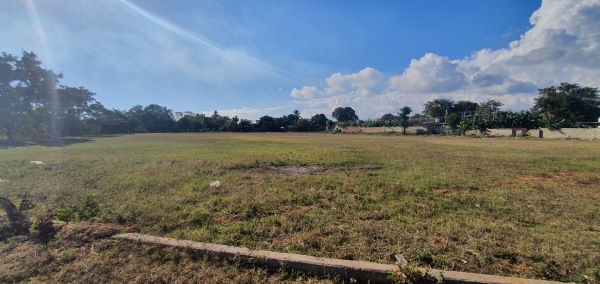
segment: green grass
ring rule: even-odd
[[[63,146],[29,146],[21,148],[0,147],[0,179],[9,181],[0,183],[0,195],[16,199],[31,198],[39,205],[62,212],[73,212],[72,221],[89,221],[130,224],[142,233],[200,241],[317,256],[391,263],[390,254],[402,254],[408,259],[433,268],[556,280],[580,280],[583,275],[600,282],[600,144],[596,141],[517,139],[478,139],[441,137],[309,134],[153,134],[91,139]],[[332,168],[320,174],[291,176],[268,169],[291,166]],[[208,187],[214,179],[223,183],[220,188]],[[99,209],[89,214],[90,201],[94,201]],[[44,161],[45,166],[29,164],[33,160]]]

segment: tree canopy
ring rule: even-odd
[[[410,120],[409,116],[412,111],[412,110],[410,107],[406,106],[402,108],[398,114],[399,119],[399,123],[403,130],[402,131],[403,134],[406,134],[406,130],[410,125]]]
[[[31,136],[37,136],[46,137],[46,130],[58,128],[55,118],[67,102],[60,102],[57,93],[58,82],[62,75],[41,67],[41,62],[33,52],[27,52],[23,51],[22,56],[18,57],[4,53],[0,57],[0,118],[0,126],[12,141],[16,136],[27,133]]]
[[[548,112],[554,118],[563,121],[561,126],[566,127],[571,126],[578,122],[597,122],[600,115],[600,99],[598,93],[598,88],[586,87],[581,87],[577,84],[565,83],[558,85],[545,88],[539,90],[540,96],[535,99],[533,110],[542,113]]]
[[[469,101],[462,100],[457,102],[452,105],[450,111],[449,109],[449,113],[455,113],[461,116],[471,116],[475,114],[478,104],[470,101]]]
[[[504,104],[496,100],[488,99],[486,101],[482,102],[477,105],[475,114],[478,116],[492,116],[500,111],[500,106],[501,108]]]
[[[424,111],[423,109],[424,114],[425,114],[431,117],[444,117],[447,113],[451,111],[454,104],[453,100],[442,98],[440,99],[435,99],[431,101],[428,101],[424,106]]]
[[[339,122],[343,122],[354,121],[358,120],[358,117],[355,112],[353,108],[349,107],[338,107],[332,112],[332,116]]]

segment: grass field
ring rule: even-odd
[[[51,209],[55,217],[69,223],[65,226],[82,226],[93,223],[112,223],[145,234],[315,256],[392,263],[391,255],[400,254],[423,267],[565,281],[600,281],[600,145],[598,141],[515,139],[481,139],[442,137],[311,134],[261,134],[152,134],[70,140],[72,144],[0,148],[0,195],[18,201],[24,198],[33,200],[32,216]],[[104,241],[105,252],[94,260],[103,264],[81,266],[87,258],[78,258],[76,248],[66,246],[58,236],[48,244],[55,255],[48,261],[25,261],[14,238],[5,237],[1,244],[0,280],[41,282],[67,280],[75,267],[101,275],[118,275],[116,268],[135,264],[97,260],[112,255],[119,259],[127,247]],[[307,281],[293,276],[269,275],[263,271],[192,261],[187,257],[186,270],[199,265],[219,283],[238,276],[245,282]],[[132,258],[141,263],[144,256],[149,256],[158,274],[171,280],[186,273],[171,267],[177,256],[157,257],[153,248],[141,247]],[[141,282],[150,274],[145,270],[127,272]],[[22,270],[9,271],[9,261],[21,261]],[[31,243],[33,249],[42,253],[44,245]],[[218,188],[209,187],[209,183],[218,180],[222,183]],[[33,160],[43,161],[46,165],[32,165]],[[33,272],[28,266],[42,267]],[[332,279],[312,280],[328,282]]]

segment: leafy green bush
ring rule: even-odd
[[[54,217],[59,220],[61,221],[68,222],[72,220],[76,217],[76,213],[74,209],[72,208],[62,208],[54,210]]]
[[[53,214],[55,218],[61,221],[68,222],[74,220],[84,221],[89,220],[93,218],[98,215],[99,211],[99,206],[97,201],[94,197],[90,195],[86,195],[76,204],[71,207],[57,209],[53,210]]]
[[[88,220],[94,217],[98,214],[99,210],[99,208],[98,203],[95,198],[89,195],[86,195],[80,202],[78,205],[77,218],[80,220]]]

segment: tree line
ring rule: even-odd
[[[479,103],[463,100],[456,102],[450,99],[442,98],[432,100],[424,103],[423,114],[418,114],[408,117],[411,112],[410,107],[404,107],[396,114],[388,113],[375,120],[362,120],[347,114],[338,120],[338,126],[361,126],[365,127],[396,126],[402,127],[404,134],[408,126],[427,126],[443,124],[462,135],[469,130],[478,130],[483,133],[489,129],[498,128],[519,128],[534,129],[545,127],[551,130],[557,130],[568,127],[597,127],[600,117],[600,98],[598,94],[598,88],[582,87],[577,84],[564,82],[558,85],[545,88],[539,90],[539,96],[535,100],[534,106],[530,110],[514,111],[501,111],[503,103],[496,100],[489,99]],[[343,112],[350,112],[345,108]]]
[[[0,56],[0,135],[6,135],[10,140],[23,139],[42,140],[50,137],[155,132],[182,132],[227,131],[235,132],[250,131],[324,131],[335,124],[323,114],[314,115],[310,118],[302,118],[297,110],[290,114],[279,117],[264,116],[255,121],[222,115],[215,111],[212,115],[196,114],[188,111],[175,113],[166,107],[155,104],[145,106],[137,105],[127,110],[109,109],[95,99],[95,94],[84,87],[72,87],[60,84],[63,74],[41,67],[42,63],[34,53],[23,51],[20,57],[5,53]]]
[[[564,83],[539,90],[540,94],[532,109],[524,111],[501,111],[502,103],[493,99],[478,103],[467,101],[453,101],[445,98],[435,99],[426,103],[421,114],[410,116],[412,109],[406,105],[396,114],[388,113],[375,120],[360,120],[352,107],[338,107],[331,113],[336,122],[330,120],[322,113],[303,119],[297,110],[281,117],[263,116],[255,121],[222,115],[215,111],[210,115],[188,112],[174,112],[166,107],[155,104],[145,106],[137,105],[127,110],[109,109],[94,99],[95,94],[84,87],[72,87],[59,84],[64,75],[42,67],[41,62],[33,52],[23,51],[20,57],[5,53],[0,56],[0,133],[11,139],[45,139],[50,137],[155,132],[193,132],[216,131],[238,132],[263,131],[273,132],[292,131],[321,131],[332,130],[336,126],[400,126],[403,130],[412,125],[429,125],[435,123],[443,123],[461,133],[474,129],[484,131],[490,128],[533,128],[545,127],[556,129],[595,122],[600,116],[600,101],[597,88],[583,87],[576,84]]]

